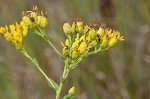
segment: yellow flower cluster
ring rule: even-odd
[[[28,32],[28,26],[27,28],[25,24],[22,20],[19,25],[17,22],[15,25],[13,24],[8,27],[9,26],[1,27],[0,28],[0,33],[4,34],[4,36],[8,42],[10,42],[19,50],[23,49],[22,48],[22,43],[24,36],[25,38]]]
[[[19,50],[23,49],[22,43],[23,39],[27,34],[28,30],[28,28],[35,30],[36,29],[42,30],[45,29],[48,24],[47,16],[45,12],[45,15],[41,10],[40,13],[37,7],[38,6],[35,6],[32,11],[28,11],[24,13],[23,12],[23,16],[21,21],[18,25],[18,23],[10,25],[11,26],[0,27],[0,33],[3,34],[4,34],[4,36],[8,42],[10,42]]]
[[[33,10],[32,11],[28,11],[24,13],[23,11],[23,13],[22,22],[23,20],[27,27],[29,27],[31,29],[45,29],[47,27],[48,23],[47,14],[45,13],[42,12],[44,11],[39,11],[37,6],[33,7]]]
[[[112,47],[116,44],[118,40],[122,41],[124,40],[123,36],[120,36],[120,33],[117,31],[111,29],[105,28],[104,28],[101,26],[95,25],[91,26],[85,25],[84,27],[83,22],[79,21],[75,22],[74,21],[72,25],[71,25],[67,22],[64,23],[63,28],[64,32],[68,38],[67,40],[66,38],[65,44],[61,43],[63,47],[62,54],[67,57],[69,57],[74,60],[77,60],[79,57],[84,55],[84,57],[88,55],[89,55],[90,52],[98,52],[98,51],[107,49]]]

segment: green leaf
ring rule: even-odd
[[[57,83],[51,79],[49,79],[51,78],[47,79],[48,85],[56,91],[57,91],[58,87],[59,87]]]

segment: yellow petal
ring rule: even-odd
[[[69,41],[70,40],[66,39],[65,44],[67,46],[69,46]]]
[[[9,26],[11,32],[15,31],[15,29],[16,29],[14,25],[13,24]]]

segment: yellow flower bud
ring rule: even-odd
[[[23,15],[22,20],[28,28],[29,26],[30,28],[30,22],[31,22],[29,17],[25,16],[24,17]]]
[[[68,92],[69,94],[74,95],[75,93],[75,87],[74,86],[71,88],[70,89]]]
[[[38,26],[43,29],[45,29],[47,27],[48,23],[47,17],[45,16],[38,16]]]
[[[7,32],[3,34],[5,35],[4,36],[8,42],[11,42],[13,38],[13,37],[12,33]]]
[[[14,32],[16,28],[15,29],[15,24],[14,26],[13,24],[9,26],[11,32]]]
[[[21,38],[17,38],[14,43],[14,44],[17,49],[17,50],[21,50],[23,48],[22,45],[22,39]]]
[[[65,46],[62,51],[62,54],[65,56],[69,56],[69,51],[70,53],[69,48],[70,47]]]
[[[28,32],[28,28],[25,24],[24,21],[21,21],[20,24],[22,28],[22,33],[23,37],[26,37]]]
[[[63,30],[65,34],[70,34],[71,32],[71,27],[69,23],[67,22],[65,22],[63,26]]]
[[[89,31],[89,35],[88,35],[91,40],[97,39],[96,38],[96,32],[94,28],[93,28]]]
[[[74,34],[75,34],[76,30],[75,32],[75,23],[74,21],[71,27],[71,33]]]
[[[72,53],[72,59],[74,60],[78,59],[79,55],[80,54],[78,50],[73,50]]]
[[[83,31],[83,22],[79,21],[77,22],[76,23],[76,30],[79,34],[80,33]]]
[[[65,45],[61,42],[61,44],[63,47],[62,54],[65,56],[69,56],[70,50],[69,40],[67,39],[66,38]]]
[[[79,48],[80,53],[83,53],[85,50],[86,52],[87,46],[86,42],[82,42],[79,47],[78,50]]]
[[[108,45],[108,40],[106,39],[104,39],[100,45],[101,50],[102,49],[105,49]]]
[[[105,34],[105,30],[103,28],[99,28],[99,30],[97,32],[98,35],[100,35],[100,38],[103,38]]]
[[[116,45],[117,41],[117,38],[115,37],[111,39],[110,40],[108,43],[108,47],[110,47],[110,48]]]
[[[0,33],[4,33],[5,32],[5,28],[4,27],[0,27]]]
[[[77,41],[75,41],[72,46],[73,49],[77,48],[79,44],[79,42]]]
[[[32,29],[36,29],[37,28],[37,24],[35,22],[34,18],[32,16],[30,19],[30,28]]]
[[[69,40],[67,39],[66,38],[65,44],[66,46],[70,46]]]

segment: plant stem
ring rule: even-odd
[[[87,55],[97,54],[95,53],[101,52],[108,49],[108,47],[104,49],[102,49],[100,48],[94,51],[88,53],[90,54]]]
[[[44,31],[39,29],[40,30],[35,30],[34,32],[38,35],[45,39],[50,45],[54,50],[54,52],[58,54],[59,56],[63,58],[63,56],[52,43],[49,39],[45,32]]]
[[[61,78],[59,87],[56,93],[56,98],[54,99],[60,99],[60,94],[61,96],[62,89],[65,83],[67,78],[70,71],[68,68],[68,62],[65,62],[65,65],[62,77]]]
[[[101,51],[100,47],[99,49],[91,52],[89,52],[89,55],[95,54],[96,53],[100,51]]]

